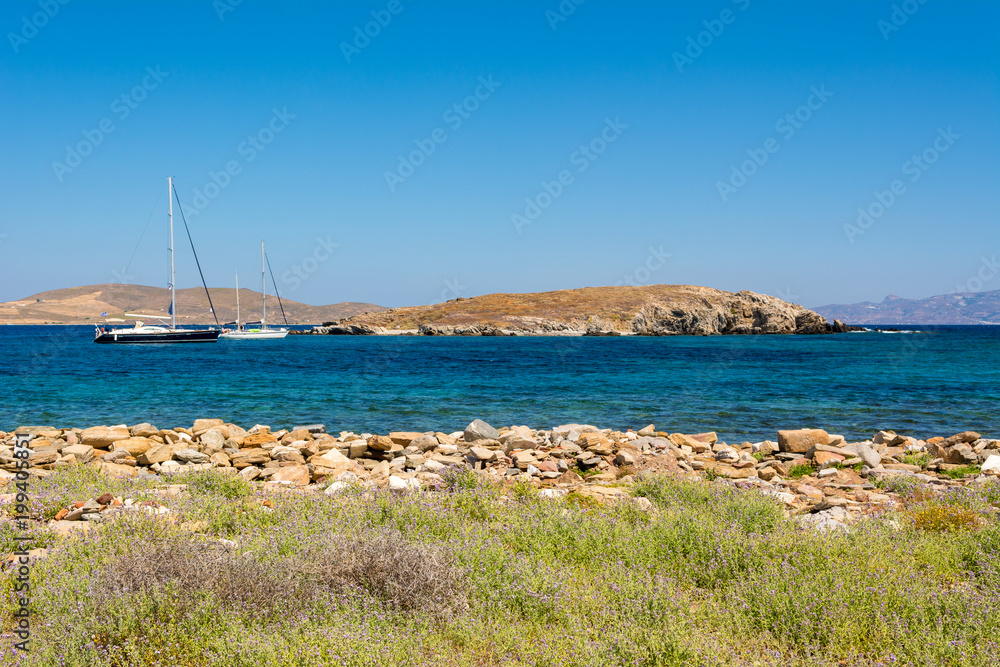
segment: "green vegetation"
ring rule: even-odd
[[[979,466],[968,465],[964,465],[953,469],[942,469],[940,473],[954,479],[961,479],[966,475],[974,475],[980,472]]]
[[[590,666],[757,665],[764,667],[911,665],[985,666],[998,664],[1000,623],[1000,484],[994,482],[938,495],[914,487],[898,511],[852,523],[850,530],[826,533],[803,529],[774,498],[724,484],[640,474],[625,489],[649,504],[625,500],[608,505],[580,492],[547,501],[526,484],[498,485],[467,471],[449,470],[441,491],[401,497],[350,491],[334,498],[313,491],[272,493],[213,472],[172,480],[189,486],[171,497],[145,482],[113,481],[74,467],[32,482],[33,515],[41,519],[55,504],[111,493],[158,500],[172,509],[165,517],[131,511],[75,537],[58,540],[45,528],[37,538],[52,550],[32,568],[32,653],[4,660],[17,666],[236,665]],[[11,546],[15,528],[6,518],[0,525],[0,545]],[[10,600],[14,579],[10,571],[0,574],[0,595]],[[3,631],[13,629],[12,606],[2,612]]]
[[[924,469],[926,466],[933,458],[930,454],[923,452],[922,453],[906,454],[901,457],[901,462],[904,464],[917,466]]]
[[[814,474],[817,470],[811,463],[807,463],[793,465],[789,470],[789,477],[793,479],[797,479],[805,476]]]

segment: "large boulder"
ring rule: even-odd
[[[93,459],[94,453],[94,449],[92,446],[85,444],[80,444],[76,445],[71,445],[64,448],[61,453],[63,457],[69,456],[73,456],[78,463],[87,463]]]
[[[375,435],[368,439],[367,444],[368,449],[381,452],[391,450],[394,444],[392,440],[389,436],[379,435]]]
[[[260,448],[244,448],[236,452],[231,455],[231,465],[239,470],[247,467],[262,465],[270,461],[270,456],[267,450]]]
[[[265,444],[276,443],[277,439],[270,431],[269,427],[261,427],[257,432],[246,435],[242,440],[241,447],[249,449],[258,448]]]
[[[501,436],[499,431],[480,419],[476,419],[467,426],[464,432],[464,440],[467,442],[473,442],[486,439],[495,440]]]
[[[227,439],[226,435],[218,428],[211,428],[200,434],[199,441],[204,451],[210,455],[225,448]]]
[[[876,468],[881,462],[881,456],[873,446],[866,442],[854,443],[845,445],[841,449],[854,455],[862,459],[869,468]]]
[[[113,443],[109,448],[113,451],[118,451],[122,450],[127,452],[131,457],[137,457],[152,448],[156,443],[145,437],[138,437],[134,436],[123,440],[119,440]]]
[[[270,482],[278,482],[289,483],[294,486],[305,486],[309,484],[311,475],[309,467],[305,465],[294,465],[278,468],[280,469],[268,478]]]
[[[356,463],[341,453],[336,449],[332,449],[322,454],[313,456],[309,459],[309,463],[312,467],[312,471],[311,475],[314,480],[320,480],[326,477],[334,476],[343,471],[350,471],[354,472],[358,470]]]
[[[173,459],[186,463],[207,463],[209,460],[209,455],[192,448],[183,448],[174,452]]]
[[[389,434],[389,436],[393,443],[405,446],[410,445],[412,441],[423,436],[423,433],[415,432],[393,432]]]
[[[140,423],[129,428],[130,434],[134,437],[150,437],[159,433],[159,429],[156,427],[148,423]]]
[[[106,449],[113,443],[120,440],[128,439],[131,435],[129,429],[124,427],[119,427],[95,426],[84,430],[80,435],[80,442],[85,445],[98,449]]]
[[[183,447],[175,445],[157,445],[142,453],[137,458],[137,462],[141,465],[150,466],[157,463],[162,463],[171,460],[175,451]]]
[[[212,428],[217,428],[223,426],[224,422],[222,419],[208,419],[195,419],[192,429],[192,434],[197,435]]]
[[[946,449],[962,443],[972,443],[981,439],[981,435],[979,433],[971,431],[967,431],[965,432],[959,433],[946,438],[943,442],[939,443],[940,446]]]
[[[829,434],[825,430],[819,429],[799,429],[795,430],[786,430],[778,431],[778,444],[782,452],[806,454],[814,445],[828,445],[830,440]]]

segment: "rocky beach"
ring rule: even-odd
[[[886,430],[852,443],[819,428],[777,430],[772,441],[724,443],[713,433],[681,433],[652,424],[622,431],[575,423],[539,429],[521,425],[496,428],[478,419],[453,432],[327,433],[324,424],[243,427],[215,417],[171,429],[145,424],[78,427],[22,426],[0,437],[0,583],[13,605],[3,624],[0,662],[21,667],[40,665],[455,665],[474,664],[866,666],[901,664],[993,665],[1000,651],[989,638],[1000,629],[999,566],[995,546],[1000,538],[1000,441],[969,431],[923,439]],[[31,651],[13,649],[29,636]]]
[[[20,459],[14,454],[15,440],[26,439],[27,474],[43,478],[65,468],[88,466],[111,478],[145,477],[170,485],[175,477],[206,470],[236,476],[269,490],[300,489],[334,495],[348,489],[396,493],[432,492],[445,486],[444,471],[467,470],[493,482],[530,484],[551,500],[575,493],[602,503],[630,499],[629,484],[651,473],[687,476],[758,490],[779,500],[790,515],[816,518],[823,527],[844,527],[864,514],[897,506],[901,495],[919,484],[936,493],[1000,476],[1000,441],[969,431],[923,440],[890,431],[878,431],[869,440],[847,443],[843,437],[818,429],[779,430],[774,441],[723,443],[714,432],[688,434],[658,430],[653,424],[625,432],[574,423],[541,430],[521,425],[498,429],[478,419],[456,432],[327,433],[322,423],[275,430],[259,424],[248,429],[219,419],[198,419],[189,427],[162,429],[149,424],[63,428],[24,425],[11,433],[0,433],[0,480],[10,485]],[[82,498],[83,505],[66,507],[51,519],[60,530],[70,529],[65,522],[99,520],[116,506]]]

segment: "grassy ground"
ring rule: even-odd
[[[995,665],[1000,663],[1000,533],[996,518],[1000,489],[996,483],[939,497],[914,488],[900,511],[855,524],[851,531],[825,535],[801,529],[768,497],[715,483],[652,477],[631,486],[630,492],[651,500],[652,510],[632,501],[604,507],[583,496],[541,501],[531,486],[491,487],[468,473],[452,475],[447,492],[404,497],[284,493],[269,495],[239,480],[205,472],[185,479],[189,492],[168,500],[145,484],[102,479],[84,467],[32,482],[33,513],[49,517],[65,504],[107,492],[157,500],[173,508],[168,520],[135,512],[83,536],[57,541],[45,529],[34,532],[35,546],[54,545],[49,557],[33,566],[32,651],[27,657],[0,646],[0,663],[23,665],[614,665]],[[5,630],[11,627],[12,578],[2,575]],[[11,552],[15,528],[4,520],[1,548]]]

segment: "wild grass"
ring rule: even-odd
[[[52,540],[49,557],[33,566],[33,652],[10,660],[19,665],[455,665],[519,666],[814,665],[996,665],[1000,660],[1000,527],[1000,489],[997,482],[942,494],[913,492],[897,512],[857,522],[848,530],[826,535],[800,528],[772,497],[724,484],[640,474],[626,490],[650,501],[645,507],[627,498],[606,505],[580,493],[548,501],[521,484],[493,485],[470,473],[450,471],[440,492],[407,496],[283,492],[267,495],[258,487],[207,475],[189,479],[188,493],[161,501],[173,510],[163,517],[132,513],[69,539]],[[158,497],[146,482],[115,482],[68,470],[47,480],[39,513],[58,499],[83,500],[107,491]],[[11,601],[13,580],[0,573],[2,599]],[[12,605],[5,603],[2,629],[10,631]]]

